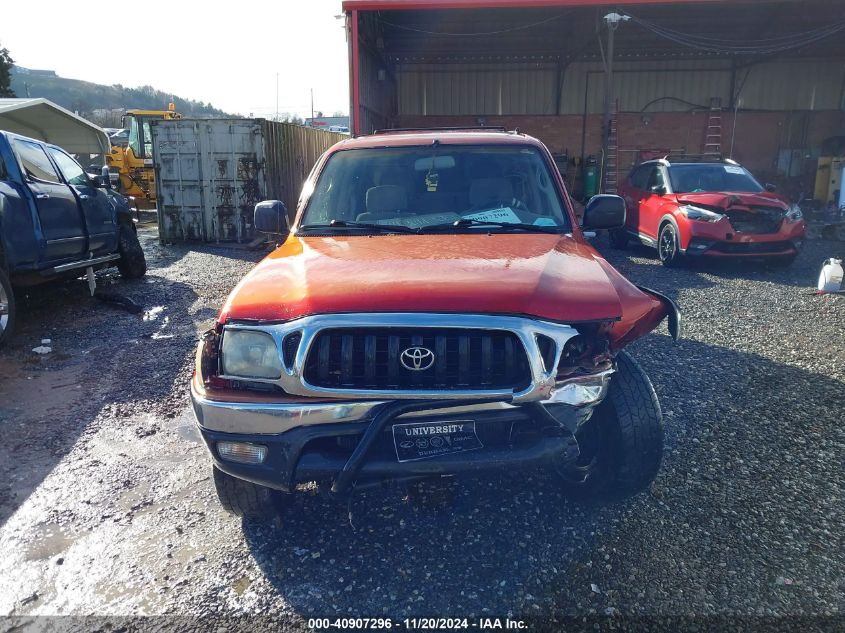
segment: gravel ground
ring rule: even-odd
[[[604,508],[582,508],[566,501],[547,477],[514,475],[358,493],[349,507],[336,505],[313,493],[301,496],[280,526],[243,524],[219,509],[210,479],[210,466],[188,408],[187,383],[197,333],[210,323],[228,291],[259,256],[237,249],[160,247],[149,229],[143,235],[151,271],[145,280],[128,283],[104,274],[100,282],[144,305],[145,315],[132,315],[87,297],[81,281],[33,291],[22,302],[19,333],[0,358],[0,615],[268,615],[287,628],[300,628],[309,616],[512,616],[539,620],[569,616],[810,616],[841,613],[845,604],[844,511],[845,297],[818,297],[811,291],[823,258],[842,252],[842,244],[814,241],[789,271],[731,266],[667,270],[647,250],[611,251],[601,239],[597,245],[629,279],[672,295],[684,308],[685,339],[674,345],[662,328],[629,348],[653,379],[666,416],[667,448],[663,469],[651,490],[626,503]],[[54,353],[42,358],[29,351],[44,338],[52,338]]]

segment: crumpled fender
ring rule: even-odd
[[[609,278],[614,282],[622,308],[621,318],[612,324],[609,335],[611,351],[615,352],[652,331],[666,318],[669,332],[676,342],[681,335],[681,311],[677,303],[660,293],[647,288],[636,286],[627,280],[606,261],[600,260]]]

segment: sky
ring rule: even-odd
[[[128,87],[145,85],[186,98],[205,102],[232,114],[271,118],[276,112],[276,73],[279,77],[278,110],[310,117],[312,87],[314,92],[314,107],[327,115],[349,111],[347,49],[343,20],[333,17],[341,13],[341,0],[258,0],[246,1],[148,0],[137,3],[81,3],[62,0],[43,0],[37,4],[40,18],[34,22],[31,4],[24,2],[4,2],[0,22],[0,48],[7,48],[15,62],[23,67],[55,70],[60,76],[110,85],[118,83]]]

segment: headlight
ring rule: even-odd
[[[792,204],[786,214],[786,218],[791,222],[797,222],[803,218],[803,214],[800,208],[797,204]]]
[[[274,339],[267,333],[250,330],[228,330],[224,330],[221,352],[222,374],[226,376],[249,378],[275,379],[281,376],[282,369],[280,357]]]
[[[678,210],[689,219],[707,222],[717,222],[726,216],[722,214],[716,213],[708,210],[690,205],[681,205]]]

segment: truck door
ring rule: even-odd
[[[43,147],[37,143],[16,138],[12,144],[17,155],[26,179],[26,183],[35,199],[44,247],[44,260],[50,261],[85,257],[87,253],[87,237],[82,216],[75,194],[67,184],[63,183],[49,159]]]
[[[105,192],[93,186],[88,176],[78,162],[62,150],[56,147],[48,147],[48,151],[54,160],[66,182],[75,192],[80,204],[86,224],[88,236],[88,251],[98,254],[109,253],[117,251],[117,239],[116,216]]]

